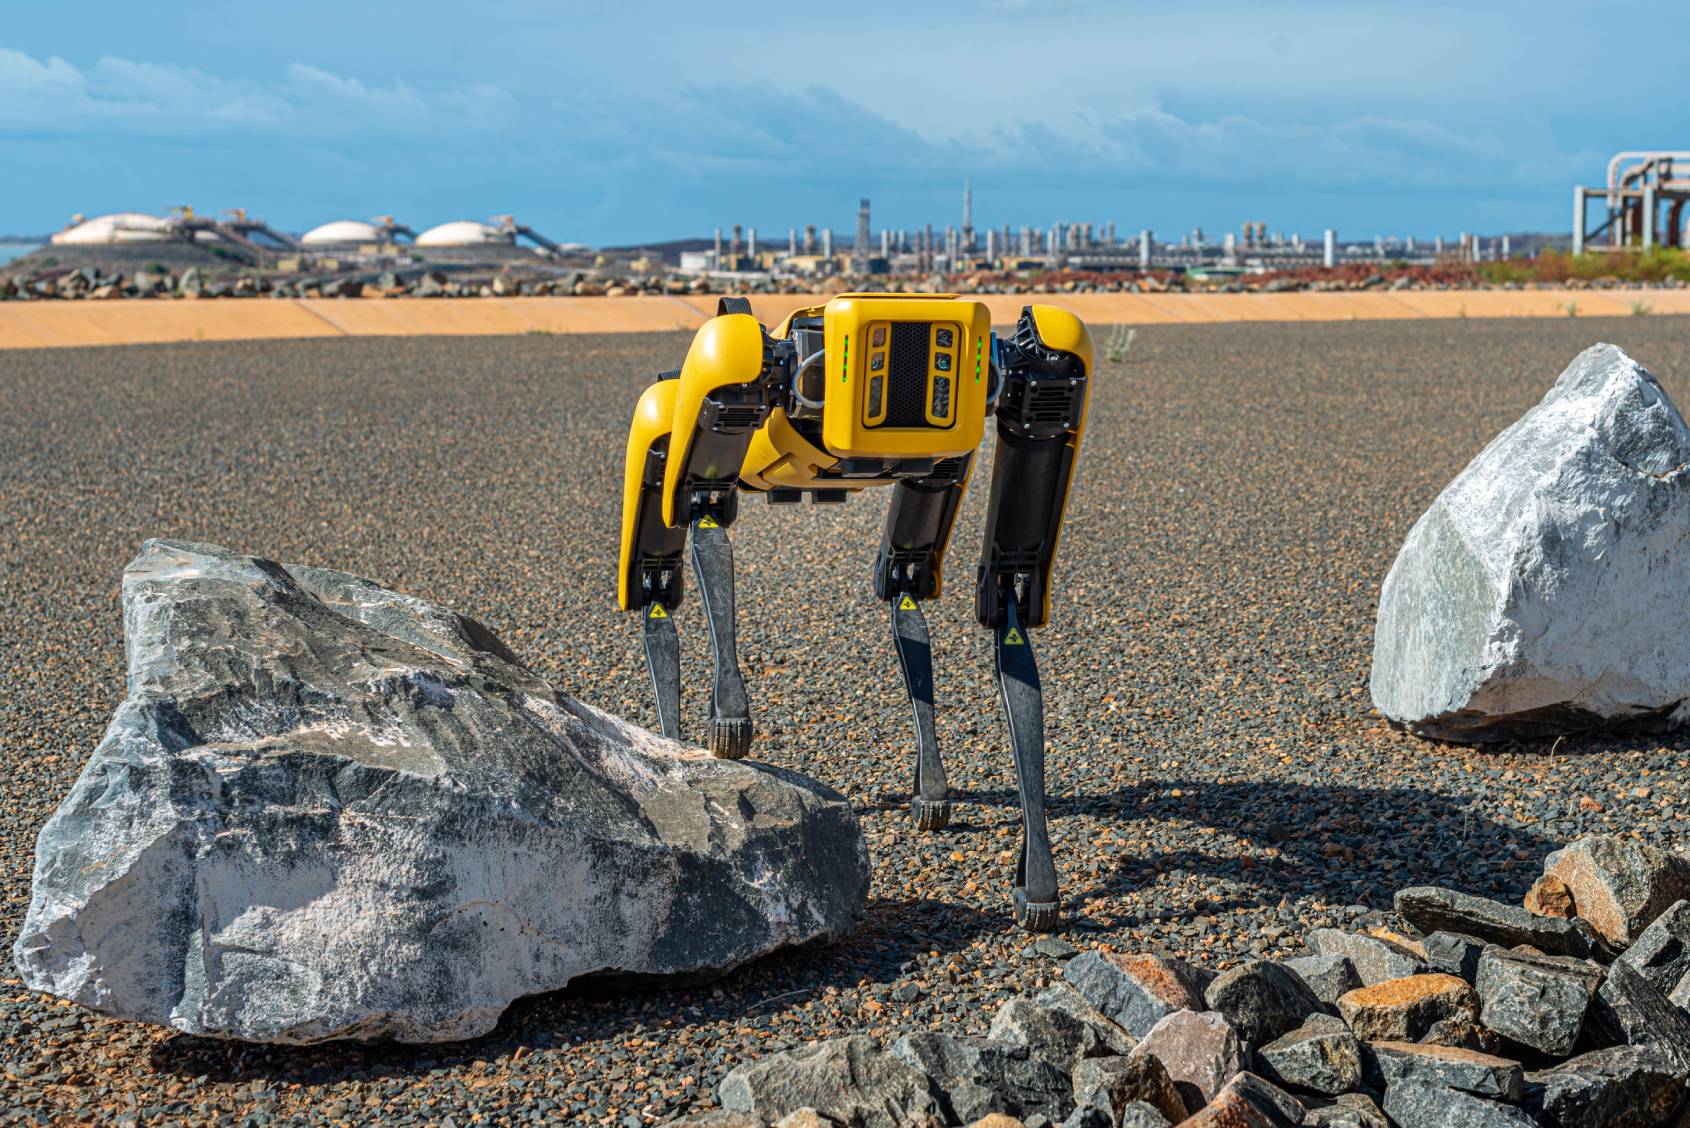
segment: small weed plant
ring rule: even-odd
[[[1136,337],[1136,329],[1121,325],[1115,325],[1112,330],[1105,344],[1104,353],[1106,361],[1113,363],[1121,363],[1126,361]]]

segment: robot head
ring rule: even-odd
[[[845,294],[828,301],[824,313],[825,357],[823,440],[829,451],[842,457],[953,457],[974,451],[981,441],[987,405],[992,342],[989,312],[983,303],[944,295]]]

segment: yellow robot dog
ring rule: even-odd
[[[998,435],[976,598],[977,619],[996,636],[996,665],[1018,780],[1023,835],[1014,888],[1015,917],[1027,930],[1052,930],[1059,921],[1058,890],[1045,821],[1042,693],[1027,628],[1045,626],[1049,613],[1051,568],[1084,423],[1094,347],[1087,329],[1073,314],[1045,304],[1027,307],[1007,340],[993,333],[985,304],[948,295],[847,294],[794,313],[770,335],[743,298],[725,298],[694,339],[680,371],[662,374],[638,401],[627,449],[619,583],[620,607],[643,613],[645,653],[664,735],[680,736],[678,642],[671,613],[682,599],[683,554],[688,548],[709,628],[714,658],[710,748],[719,757],[740,758],[749,750],[753,727],[736,651],[732,552],[726,530],[736,517],[740,492],[762,493],[771,503],[836,503],[869,486],[891,486],[892,498],[873,574],[874,593],[891,607],[893,637],[917,725],[914,818],[923,831],[945,827],[951,810],[935,733],[929,632],[919,603],[939,596],[944,553],[989,416],[995,414]]]

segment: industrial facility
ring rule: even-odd
[[[747,223],[716,228],[711,238],[603,249],[557,241],[510,214],[413,226],[388,215],[330,220],[296,236],[234,209],[211,219],[183,206],[161,216],[135,211],[76,218],[50,238],[52,248],[19,258],[11,290],[34,292],[17,280],[33,271],[82,271],[91,279],[195,270],[209,290],[236,292],[236,275],[248,275],[245,293],[318,292],[333,279],[336,292],[449,294],[686,292],[722,289],[824,291],[846,284],[874,288],[993,288],[1049,283],[1112,289],[1178,286],[1256,288],[1320,283],[1320,271],[1333,271],[1334,285],[1384,285],[1386,273],[1415,273],[1396,284],[1443,284],[1501,276],[1475,267],[1569,245],[1566,236],[1527,234],[1420,239],[1406,235],[1344,241],[1330,226],[1311,239],[1252,219],[1218,235],[1198,227],[1160,239],[1152,229],[1119,230],[1115,220],[977,226],[972,183],[962,181],[958,223],[876,229],[869,198],[859,199],[853,231],[839,236],[824,222],[789,227],[772,240]],[[1605,186],[1575,188],[1573,251],[1682,246],[1686,238],[1684,204],[1690,197],[1690,150],[1621,152],[1611,160]],[[1593,201],[1605,210],[1590,224]]]
[[[1641,150],[1619,152],[1609,160],[1606,185],[1600,187],[1574,186],[1573,252],[1685,247],[1686,237],[1684,207],[1690,196],[1690,150]],[[1594,227],[1588,226],[1592,201],[1602,203],[1605,217]]]
[[[679,266],[683,272],[739,279],[827,274],[922,276],[979,272],[1019,274],[1065,271],[1104,273],[1170,271],[1208,280],[1306,267],[1332,267],[1349,263],[1431,264],[1449,258],[1468,263],[1509,257],[1518,250],[1507,235],[1487,240],[1464,232],[1447,247],[1442,237],[1418,241],[1413,236],[1378,237],[1362,242],[1341,242],[1333,229],[1325,229],[1319,242],[1270,230],[1265,222],[1251,221],[1215,240],[1197,227],[1173,240],[1158,240],[1149,228],[1121,237],[1114,222],[1059,222],[1046,227],[975,228],[972,186],[964,180],[960,226],[873,230],[870,200],[860,200],[854,239],[838,247],[831,227],[790,228],[783,243],[760,242],[756,228],[738,224],[716,229],[711,249],[681,253]]]
[[[217,219],[197,215],[192,207],[181,206],[165,218],[132,212],[108,214],[90,219],[77,214],[66,228],[50,236],[51,245],[63,247],[164,246],[174,243],[214,248],[250,265],[268,265],[277,258],[299,247],[296,239],[246,215],[245,210],[232,210]]]
[[[236,209],[214,219],[199,215],[191,207],[181,207],[164,216],[135,212],[114,213],[95,217],[74,216],[66,227],[50,236],[49,245],[64,252],[122,262],[145,250],[161,261],[180,266],[211,264],[222,258],[244,266],[288,271],[337,270],[428,262],[463,265],[558,261],[588,252],[584,245],[558,243],[509,215],[495,216],[489,221],[455,220],[418,232],[387,214],[369,220],[341,219],[321,224],[296,237]]]

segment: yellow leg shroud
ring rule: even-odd
[[[764,373],[767,360],[764,332],[754,316],[748,313],[729,313],[712,318],[697,332],[680,371],[672,413],[670,442],[662,493],[662,513],[666,524],[684,526],[691,521],[693,495],[700,490],[723,493],[724,503],[731,508],[750,437],[767,413],[762,389],[748,390]],[[731,521],[730,511],[723,523]]]
[[[626,448],[619,584],[619,605],[624,611],[640,610],[656,596],[642,582],[642,572],[647,568],[667,567],[672,560],[672,587],[663,602],[670,608],[680,603],[682,564],[685,547],[685,529],[671,529],[663,518],[661,499],[664,470],[671,438],[678,382],[669,379],[646,387],[637,404]]]
[[[678,377],[648,386],[637,404],[626,448],[618,602],[623,610],[639,610],[654,597],[642,579],[661,567],[672,577],[672,588],[663,602],[671,608],[680,602],[682,561],[694,492],[707,489],[724,495],[724,524],[731,520],[739,474],[757,419],[747,424],[734,420],[734,391],[757,380],[764,370],[765,354],[763,331],[752,315],[733,312],[710,319],[696,334]]]

